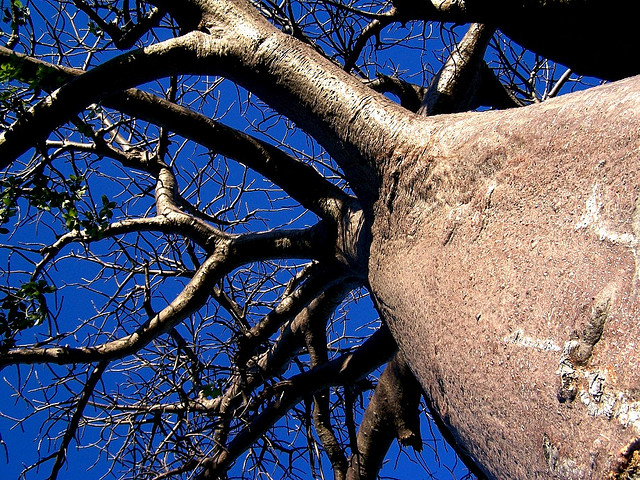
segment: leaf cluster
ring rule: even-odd
[[[20,332],[28,328],[42,324],[47,317],[49,312],[45,299],[45,294],[55,292],[56,288],[43,280],[25,282],[18,290],[9,293],[1,300],[0,319],[0,353],[5,353],[15,345],[15,336]]]
[[[30,186],[22,186],[19,180],[15,177],[11,176],[0,182],[0,224],[7,224],[18,212],[18,200],[21,196],[28,201],[29,205],[43,212],[52,212],[56,209],[60,212],[66,228],[70,232],[83,230],[86,237],[91,240],[101,239],[105,230],[113,216],[113,210],[116,206],[115,202],[109,200],[106,195],[102,195],[100,209],[79,211],[77,202],[82,200],[87,191],[85,176],[72,174],[66,178],[62,189],[55,188],[47,177],[40,175],[35,178]],[[10,230],[5,227],[0,227],[0,234],[7,234]]]
[[[19,0],[10,0],[9,6],[5,7],[4,0],[1,4],[2,16],[2,22],[6,23],[10,23],[12,29],[14,29],[18,26],[25,25],[30,17],[30,10]]]
[[[37,90],[46,86],[50,89],[50,86],[58,86],[66,80],[66,76],[62,75],[55,67],[43,64],[39,64],[34,68],[23,59],[17,55],[12,55],[0,65],[0,83],[7,83],[13,81],[18,81],[27,84],[30,89]]]

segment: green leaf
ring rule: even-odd
[[[15,80],[19,80],[21,78],[23,69],[23,61],[16,54],[12,54],[0,64],[0,82],[4,83]]]
[[[89,21],[87,26],[89,33],[97,37],[102,37],[104,34],[103,30],[99,27],[98,28],[97,24],[92,21]]]
[[[70,205],[66,207],[67,211],[63,213],[63,217],[66,226],[69,231],[77,230],[79,226],[78,215],[77,208],[76,210],[75,206]]]
[[[75,126],[79,133],[88,137],[92,137],[93,135],[93,131],[89,125],[85,123],[79,123],[79,124]]]
[[[202,392],[206,397],[212,398],[216,398],[218,397],[222,394],[222,390],[219,387],[212,384],[209,384],[204,386],[203,385]]]

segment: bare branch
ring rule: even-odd
[[[461,41],[455,48],[438,74],[432,81],[426,92],[422,105],[418,113],[424,115],[434,115],[440,113],[452,113],[471,110],[482,104],[482,100],[478,98],[479,82],[484,53],[489,41],[493,35],[495,29],[481,24],[472,24]]]
[[[85,363],[121,358],[137,351],[142,348],[155,338],[165,333],[202,306],[210,296],[213,289],[222,276],[243,263],[269,258],[294,258],[317,254],[319,250],[314,247],[314,239],[317,228],[302,231],[283,231],[248,234],[218,242],[216,249],[198,269],[179,295],[153,318],[143,324],[133,333],[122,338],[93,347],[18,348],[5,353],[0,360],[0,368],[15,364],[49,363],[54,364]]]
[[[344,68],[345,71],[350,72],[354,67],[362,51],[371,37],[378,36],[383,28],[395,21],[399,20],[396,10],[393,8],[383,15],[379,15],[366,26],[354,44],[349,56],[345,59]]]
[[[325,389],[313,395],[313,422],[317,433],[333,467],[335,480],[344,480],[347,472],[348,464],[344,450],[337,439],[331,424],[329,389]],[[311,316],[305,327],[305,342],[310,358],[310,366],[314,368],[327,362],[328,356],[326,325],[328,317],[338,305],[328,305],[332,307],[329,311]]]
[[[355,351],[341,356],[320,366],[290,378],[282,383],[276,385],[272,388],[274,399],[256,418],[251,421],[250,427],[241,431],[216,458],[208,459],[204,464],[204,469],[198,479],[216,479],[229,465],[276,421],[305,396],[321,390],[327,387],[350,383],[363,377],[376,368],[387,361],[394,353],[397,348],[386,327],[382,327]]]
[[[244,364],[250,356],[254,354],[259,345],[265,341],[276,332],[278,328],[295,317],[307,305],[316,297],[338,285],[346,286],[338,290],[345,292],[339,297],[338,302],[353,288],[357,285],[353,279],[349,279],[341,269],[334,266],[330,267],[319,266],[301,286],[285,296],[275,309],[270,312],[244,335],[239,340],[239,347],[237,358],[238,364]]]
[[[261,140],[215,121],[189,109],[140,90],[130,89],[123,93],[111,95],[102,102],[104,106],[111,107],[133,116],[152,122],[248,166],[271,180],[304,206],[324,218],[339,222],[353,200],[340,189],[325,179],[312,167],[286,154],[279,149]],[[69,79],[82,75],[83,71],[68,68],[62,69],[51,64],[0,48],[0,58],[9,58],[13,55],[22,60],[26,75],[34,75],[37,67],[45,67],[59,70],[59,74]],[[81,147],[86,150],[91,149],[97,153],[107,154],[121,161],[126,165],[147,169],[147,163],[140,154],[132,153],[124,154],[97,143],[92,147]],[[53,146],[66,147],[81,146],[68,142],[51,142]],[[139,166],[132,162],[139,158]]]
[[[108,61],[92,70],[74,78],[37,104],[22,116],[8,129],[0,133],[0,168],[4,169],[14,160],[25,152],[39,139],[46,137],[50,132],[87,106],[100,100],[109,93],[127,88],[171,74],[166,67],[171,65],[182,66],[176,73],[185,68],[183,62],[192,63],[197,57],[197,47],[203,39],[198,33],[192,33],[181,37],[170,39],[152,46],[123,54]]]
[[[91,20],[95,22],[97,26],[111,37],[117,48],[124,50],[131,48],[142,36],[154,27],[158,25],[165,13],[162,9],[156,8],[152,9],[147,15],[134,24],[129,20],[122,29],[111,23],[104,21],[89,4],[83,0],[73,0],[74,4],[82,11],[86,13]]]
[[[565,70],[565,71],[560,78],[549,92],[546,98],[552,98],[558,95],[559,92],[572,75],[573,71],[569,68]]]
[[[66,453],[69,446],[76,433],[77,429],[82,418],[86,407],[93,393],[94,388],[100,379],[108,364],[108,361],[101,361],[93,370],[86,382],[82,392],[77,402],[77,405],[73,415],[69,422],[62,441],[57,454],[55,462],[48,480],[55,480],[66,459]]]
[[[391,93],[395,95],[400,99],[400,103],[403,107],[412,112],[417,112],[421,105],[425,94],[426,88],[405,81],[399,78],[386,75],[378,75],[377,79],[366,81],[365,84],[376,91],[383,93]]]

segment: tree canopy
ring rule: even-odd
[[[423,201],[451,178],[465,186],[477,167],[451,163],[452,175],[425,167],[437,153],[447,159],[455,142],[487,146],[466,132],[468,123],[516,122],[519,110],[566,93],[638,73],[640,64],[622,45],[635,45],[633,15],[622,15],[600,1],[461,2],[173,0],[4,0],[0,62],[1,269],[0,366],[17,402],[13,411],[4,399],[0,413],[18,425],[38,424],[38,462],[24,467],[25,478],[60,477],[72,446],[86,446],[97,458],[96,477],[139,478],[226,478],[229,471],[244,478],[323,478],[331,471],[336,479],[376,478],[392,441],[421,450],[420,416],[426,411],[472,473],[482,478],[487,472],[424,389],[399,337],[385,320],[394,316],[372,289],[370,247],[374,239],[412,232],[413,204],[398,200],[397,185],[408,198]],[[595,322],[581,348],[586,360],[603,331]],[[382,317],[358,318],[370,292]],[[382,207],[397,218],[387,232],[380,228]],[[433,182],[433,192],[416,192],[425,171]],[[485,110],[515,109],[497,120]],[[563,386],[567,399],[576,393],[570,378]],[[496,187],[487,186],[487,206]],[[489,158],[477,170],[493,168]],[[441,242],[450,243],[456,226]],[[608,310],[608,296],[598,311]]]

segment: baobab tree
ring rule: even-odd
[[[25,3],[15,0],[3,3],[7,31],[0,55],[4,131],[0,139],[4,283],[0,367],[13,372],[15,394],[33,413],[44,413],[41,460],[29,467],[56,479],[80,431],[111,462],[108,473],[136,478],[225,478],[233,462],[243,462],[247,476],[312,477],[323,458],[338,479],[376,478],[391,441],[421,448],[418,414],[422,397],[433,419],[467,466],[480,478],[638,478],[640,466],[640,402],[637,244],[640,233],[638,177],[640,86],[635,78],[553,98],[578,83],[575,73],[614,81],[639,72],[631,1],[612,9],[597,1],[463,2],[283,2],[231,0],[48,1]],[[368,293],[381,319],[355,331],[343,308]],[[445,51],[433,54],[432,33],[439,30]],[[414,53],[410,68],[401,63],[402,47]],[[386,365],[374,383],[368,375]]]

